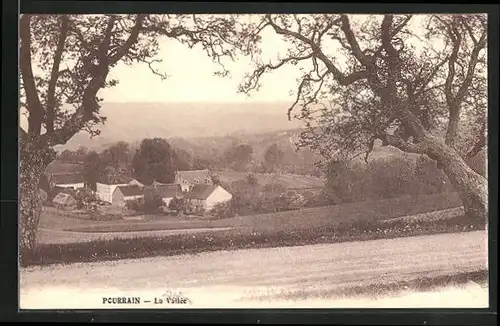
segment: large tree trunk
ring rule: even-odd
[[[39,187],[40,179],[46,167],[54,157],[54,152],[48,148],[46,144],[41,143],[38,138],[31,137],[21,142],[20,161],[20,189],[19,200],[20,206],[19,229],[20,248],[21,262],[24,255],[32,253],[36,245],[36,238],[40,215],[42,210],[42,205]]]
[[[434,159],[439,163],[457,192],[461,198],[466,214],[472,219],[486,223],[488,218],[488,186],[486,178],[475,172],[455,150],[442,142],[432,138],[428,143],[429,156]]]

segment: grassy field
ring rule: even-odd
[[[159,256],[167,256],[210,251],[295,246],[322,243],[333,243],[404,237],[429,234],[463,232],[484,229],[485,225],[469,219],[457,208],[459,204],[457,195],[443,194],[439,196],[430,196],[328,207],[281,213],[241,217],[223,220],[201,221],[175,221],[173,216],[167,221],[143,221],[97,222],[89,226],[90,221],[79,221],[71,231],[41,229],[42,238],[50,239],[49,243],[41,241],[35,252],[21,253],[23,264],[30,265],[92,261]],[[417,219],[397,218],[422,213],[427,210],[428,215],[420,215]]]
[[[208,228],[241,228],[264,232],[297,231],[312,228],[318,228],[363,221],[383,220],[458,207],[461,203],[459,196],[454,193],[444,193],[444,194],[415,197],[409,197],[324,207],[304,209],[284,212],[237,217],[217,220],[184,220],[177,217],[167,216],[163,219],[156,218],[150,221],[131,221],[80,223],[70,224],[68,219],[63,222],[59,221],[53,224],[61,225],[67,222],[67,226],[59,229],[76,232],[124,232]],[[44,215],[45,225],[49,224],[50,216]]]
[[[324,186],[325,180],[321,178],[310,176],[291,174],[279,174],[271,173],[267,174],[261,173],[252,173],[257,179],[259,185],[264,185],[274,183],[282,184],[287,189],[299,189],[320,188]],[[248,172],[226,171],[216,171],[220,176],[221,181],[226,184],[230,184],[233,182],[245,179],[249,173]]]

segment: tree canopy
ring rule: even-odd
[[[225,57],[231,58],[236,50],[227,40],[236,33],[235,20],[228,16],[224,18],[210,15],[148,15],[144,14],[130,15],[123,14],[91,15],[41,15],[23,14],[20,19],[20,43],[21,107],[28,120],[27,130],[20,128],[21,138],[42,136],[41,142],[50,146],[66,143],[73,135],[82,130],[89,132],[91,136],[99,135],[99,131],[96,127],[105,121],[105,117],[101,116],[99,110],[102,99],[97,95],[101,89],[115,86],[120,81],[109,78],[110,70],[120,63],[129,65],[137,63],[147,64],[153,73],[165,79],[166,75],[154,67],[160,60],[158,38],[165,37],[175,39],[189,47],[201,46],[208,55],[218,62]],[[228,73],[221,64],[219,74],[224,75]]]
[[[258,89],[263,75],[288,65],[296,65],[303,73],[297,84],[296,99],[287,114],[304,121],[309,129],[302,134],[300,145],[313,147],[328,157],[361,151],[370,152],[375,139],[381,139],[384,145],[391,145],[407,152],[428,153],[422,141],[425,135],[431,134],[445,138],[446,142],[465,156],[474,156],[485,144],[487,96],[486,91],[486,64],[487,24],[485,15],[299,15],[265,15],[245,29],[246,41],[240,44],[242,49],[253,58],[254,68],[241,85],[240,90],[247,93]],[[279,53],[273,61],[265,63],[261,58],[260,37],[268,29],[280,36],[287,48],[286,53]]]
[[[151,184],[154,180],[163,183],[172,183],[174,180],[176,168],[174,158],[174,151],[170,144],[165,139],[157,138],[153,138],[151,139],[144,139],[141,143],[140,148],[137,150],[132,162],[133,176],[139,181],[144,184]]]

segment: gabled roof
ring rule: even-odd
[[[156,185],[148,188],[155,194],[161,196],[161,198],[168,198],[181,197],[183,194],[181,187],[177,184],[158,184]]]
[[[59,184],[69,184],[84,183],[84,179],[83,174],[77,173],[65,173],[61,174],[52,174],[50,178],[50,181],[55,183],[56,185]]]
[[[175,176],[179,176],[181,180],[186,180],[190,183],[193,184],[195,183],[195,179],[198,179],[200,183],[204,183],[206,178],[209,178],[211,181],[211,175],[209,169],[204,169],[206,170],[197,170],[181,171],[177,171]]]
[[[53,201],[54,204],[65,205],[74,205],[76,202],[75,198],[71,195],[67,193],[62,193],[62,192],[56,195],[52,201]]]
[[[111,176],[107,175],[100,175],[98,179],[98,182],[102,184],[112,185],[123,184],[127,184],[133,180],[134,180],[132,177],[128,176],[122,176],[124,175],[117,176],[117,179],[113,180],[112,180]]]
[[[123,195],[124,197],[135,196],[139,196],[144,194],[144,192],[142,188],[138,186],[118,186],[117,189],[119,189]]]
[[[199,199],[204,200],[208,198],[218,186],[219,185],[210,185],[198,184],[193,186],[191,190],[189,192],[185,193],[184,197],[190,199]]]

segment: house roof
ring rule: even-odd
[[[199,199],[204,200],[208,198],[218,186],[219,185],[212,185],[198,184],[193,186],[193,187],[189,192],[184,195],[185,198],[192,199]]]
[[[128,176],[120,175],[116,176],[116,180],[112,180],[112,177],[108,175],[104,174],[105,175],[100,175],[98,179],[98,182],[102,184],[113,185],[122,184],[126,184],[134,180],[132,177]]]
[[[52,203],[63,205],[71,205],[76,203],[76,202],[75,198],[71,195],[70,194],[61,192],[62,193],[57,194],[52,201],[54,202]]]
[[[154,193],[159,195],[163,198],[172,198],[182,196],[182,190],[179,184],[161,184],[160,185],[156,185],[152,187]]]
[[[183,180],[187,180],[189,183],[193,184],[195,183],[195,179],[199,179],[200,183],[203,182],[207,178],[211,178],[210,170],[206,169],[204,170],[197,170],[181,171],[177,171],[176,174],[177,175]]]
[[[50,178],[51,182],[53,182],[56,184],[69,184],[84,183],[84,179],[83,174],[79,173],[62,173],[60,174],[52,174]]]
[[[118,186],[117,189],[119,189],[123,195],[124,197],[135,196],[139,196],[144,194],[144,192],[142,188],[138,186]]]

